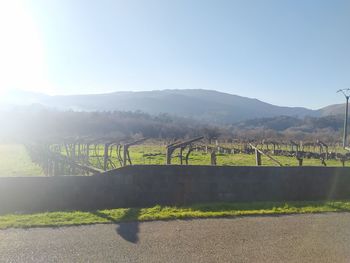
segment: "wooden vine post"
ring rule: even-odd
[[[281,163],[277,160],[268,154],[259,149],[255,146],[250,143],[249,142],[250,147],[252,147],[255,151],[256,161],[256,165],[259,166],[262,164],[261,159],[261,155],[263,155],[267,157],[278,165],[281,166],[283,166],[282,163]]]
[[[129,147],[140,144],[149,138],[142,138],[142,139],[129,143],[123,145],[123,166],[126,166],[129,161],[129,163],[131,166],[132,164],[129,152]]]
[[[256,164],[257,166],[261,166],[261,154],[256,148],[255,151],[255,156]]]

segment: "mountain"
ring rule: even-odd
[[[105,94],[83,95],[57,96],[50,96],[39,94],[26,94],[20,98],[21,104],[25,103],[27,97],[27,103],[36,103],[44,106],[61,110],[94,111],[140,111],[151,114],[168,113],[166,114],[192,118],[207,122],[216,123],[232,123],[250,119],[272,117],[283,115],[297,117],[313,116],[315,117],[320,116],[322,112],[300,107],[285,107],[269,104],[258,100],[220,92],[211,90],[193,89],[186,90],[171,90],[132,92],[117,92]]]
[[[26,105],[39,104],[49,98],[49,96],[44,94],[26,91],[18,90],[11,90],[6,92],[0,97],[0,101],[1,105],[8,105],[6,106],[13,105]]]
[[[297,118],[289,116],[280,116],[267,118],[253,119],[240,122],[235,125],[234,128],[242,130],[247,130],[254,129],[258,128],[266,130],[273,130],[279,132],[289,130],[296,130],[306,132],[314,132],[318,130],[326,129],[330,129],[333,131],[339,131],[343,129],[343,116],[339,115],[328,115],[330,116],[318,117],[313,117]]]
[[[345,107],[345,103],[343,104],[338,104],[330,105],[319,110],[321,116],[336,115],[343,115],[344,117]]]

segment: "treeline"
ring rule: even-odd
[[[211,138],[218,137],[224,130],[216,127],[199,123],[195,120],[171,116],[164,114],[153,116],[140,112],[84,112],[44,110],[30,110],[18,109],[16,110],[0,112],[0,121],[2,124],[2,129],[0,129],[0,139],[10,141],[22,141],[35,140],[49,138],[75,138],[73,137],[110,138],[140,136],[144,137],[164,139],[185,138],[199,136],[205,136]]]
[[[93,137],[126,137],[139,136],[160,139],[175,139],[204,136],[208,139],[213,139],[217,138],[225,140],[260,140],[267,139],[283,141],[294,140],[314,141],[318,139],[329,142],[339,142],[342,134],[343,120],[342,116],[331,116],[319,118],[307,117],[303,119],[283,116],[271,118],[256,119],[230,125],[214,126],[191,119],[172,116],[167,114],[151,115],[140,112],[90,112],[60,111],[42,109],[34,109],[29,107],[0,112],[0,120],[2,127],[0,131],[0,140],[5,141],[24,141],[51,138]]]
[[[340,115],[334,115],[319,118],[313,117],[306,117],[302,119],[295,117],[285,116],[281,116],[269,118],[264,118],[254,119],[238,123],[236,125],[232,125],[230,129],[235,136],[243,139],[254,138],[258,140],[266,138],[268,139],[283,140],[295,140],[314,141],[318,139],[324,141],[332,143],[340,142],[343,131],[343,127],[344,117]]]

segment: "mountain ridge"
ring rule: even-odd
[[[284,115],[302,118],[306,116],[319,117],[328,115],[337,114],[343,104],[330,105],[326,107],[316,110],[309,109],[304,107],[293,107],[279,106],[267,103],[255,98],[249,98],[237,95],[212,90],[200,89],[167,89],[163,90],[143,91],[120,91],[100,94],[60,95],[53,96],[37,93],[26,92],[22,97],[17,95],[12,98],[21,97],[17,102],[19,104],[40,104],[46,107],[61,110],[94,111],[140,111],[151,114],[156,114],[165,113],[177,116],[192,118],[207,122],[218,123],[234,123],[250,119],[272,117]],[[9,99],[8,104],[16,104],[16,100],[12,101]]]

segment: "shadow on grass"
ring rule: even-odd
[[[96,211],[92,213],[97,216],[98,216],[118,225],[116,229],[116,232],[125,240],[132,243],[137,243],[139,239],[138,237],[139,229],[139,223],[137,220],[140,213],[140,209],[132,208],[131,209],[127,209],[125,213],[122,217],[117,220],[107,214]]]

